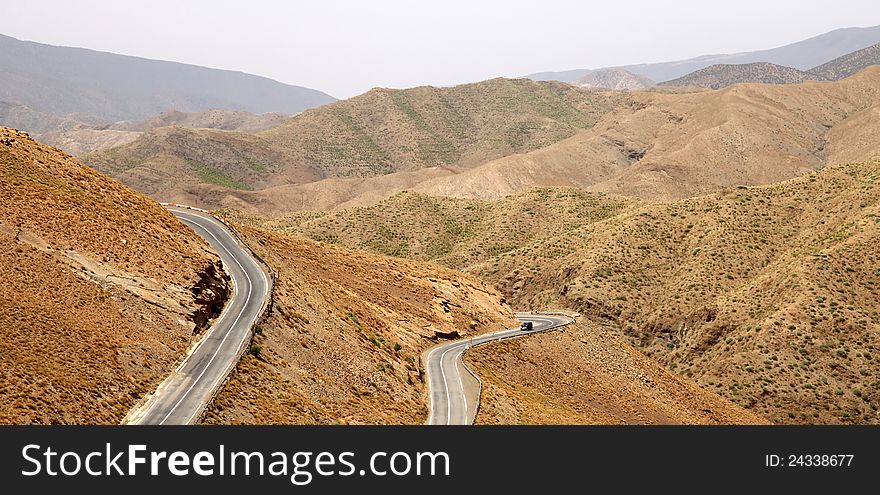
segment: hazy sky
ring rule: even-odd
[[[425,84],[447,85],[502,76],[515,77],[539,71],[597,67],[687,58],[708,53],[728,53],[780,46],[841,27],[880,25],[880,0],[730,0],[726,2],[642,0],[577,1],[571,0],[441,1],[353,0],[288,1],[250,0],[161,0],[139,1],[103,0],[0,0],[0,33],[22,39],[243,71],[325,91],[337,97],[350,97],[376,86],[407,87]]]

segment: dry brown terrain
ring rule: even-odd
[[[621,95],[578,89],[564,83],[497,79],[449,88],[422,87],[403,90],[375,89],[354,98],[304,112],[282,124],[254,135],[246,133],[229,135],[203,130],[148,132],[130,144],[84,156],[85,162],[162,201],[190,198],[187,202],[219,207],[270,205],[273,212],[326,209],[354,201],[376,201],[427,179],[448,174],[506,155],[538,149],[568,137],[592,125],[621,99]],[[161,121],[184,127],[188,121],[170,114]],[[254,178],[253,162],[266,166],[264,174]],[[315,191],[317,206],[300,196]],[[361,183],[378,194],[361,194]],[[204,124],[208,119],[204,116],[197,121]],[[193,150],[204,150],[193,157]]]
[[[90,169],[57,150],[36,143],[24,133],[0,128],[0,251],[0,328],[0,423],[116,423],[171,370],[194,339],[194,321],[201,321],[211,311],[202,297],[222,295],[226,282],[219,278],[219,260],[200,239],[155,202]],[[203,288],[198,302],[193,292]]]
[[[187,113],[174,110],[164,112],[156,116],[140,122],[122,122],[112,125],[110,129],[129,131],[145,132],[163,127],[175,126],[193,129],[212,129],[234,131],[249,133],[256,133],[285,123],[290,117],[277,113],[255,114],[243,111],[214,109],[201,112]]]
[[[433,197],[405,191],[372,206],[352,208],[328,212],[301,212],[271,219],[229,210],[228,215],[243,222],[273,230],[304,236],[317,240],[399,257],[436,261],[456,269],[464,268],[549,237],[555,237],[618,214],[626,208],[638,205],[638,201],[589,192],[573,188],[540,188],[510,196],[494,202]]]
[[[562,84],[499,79],[451,88],[376,89],[360,96],[306,112],[257,135],[214,130],[167,128],[146,133],[132,143],[87,155],[86,162],[157,198],[270,215],[371,205],[406,189],[434,196],[476,199],[496,199],[537,187],[575,187],[654,200],[670,200],[707,194],[728,186],[768,184],[799,176],[827,165],[868,159],[878,156],[871,137],[877,126],[869,110],[880,105],[880,67],[870,67],[842,81],[793,84],[741,84],[714,91],[665,91],[603,92],[578,89]],[[854,141],[867,141],[857,147],[848,146]]]
[[[458,200],[403,193],[372,207],[321,213],[300,213],[269,220],[239,215],[241,221],[376,252],[436,261],[475,274],[502,289],[517,310],[570,307],[614,328],[650,356],[774,422],[880,422],[875,408],[880,389],[875,354],[880,342],[880,307],[877,296],[880,273],[871,260],[878,258],[878,162],[831,166],[803,177],[768,186],[728,188],[717,194],[669,203],[642,202],[566,188],[538,189],[494,201]],[[865,129],[863,137],[854,143],[873,144]]]
[[[83,160],[97,169],[109,174],[147,194],[164,201],[172,201],[174,193],[191,186],[201,184],[210,184],[230,189],[248,190],[266,187],[271,184],[285,163],[284,157],[264,140],[251,134],[211,129],[194,129],[173,126],[160,128],[147,132],[132,142],[123,146],[104,150],[83,156]],[[319,178],[313,170],[302,170],[299,177],[300,181],[311,181]]]
[[[849,140],[851,135],[867,136],[876,129],[877,122],[864,120],[865,111],[880,104],[880,67],[872,67],[839,82],[815,82],[793,85],[742,84],[716,91],[676,94],[653,92],[630,92],[631,101],[604,116],[595,126],[561,142],[533,152],[505,157],[452,176],[428,180],[413,189],[429,195],[466,198],[496,199],[531,187],[548,186],[577,186],[599,191],[650,199],[670,200],[706,194],[728,186],[769,184],[801,175],[826,165],[874,158],[876,148],[864,147],[859,157],[837,144]],[[866,122],[867,127],[849,125],[850,118]]]
[[[19,112],[10,111],[5,120],[21,125],[17,128],[38,132],[35,136],[38,141],[61,149],[66,152],[75,156],[83,156],[101,150],[123,146],[133,142],[147,132],[163,127],[177,126],[192,129],[212,129],[254,133],[284,123],[289,117],[275,113],[257,115],[242,111],[220,110],[209,110],[204,112],[190,113],[175,111],[168,111],[146,120],[138,122],[119,122],[114,124],[77,122],[71,118],[62,119],[49,115],[39,115],[35,117]],[[4,104],[0,101],[0,117],[3,117]],[[19,110],[15,107],[11,110]]]
[[[441,339],[510,327],[515,322],[500,293],[489,285],[461,273],[427,263],[389,258],[318,243],[310,240],[243,227],[248,242],[280,273],[275,289],[275,308],[258,332],[252,352],[242,360],[205,420],[210,423],[423,423],[427,415],[426,388],[419,361],[421,352]]]
[[[467,168],[494,158],[541,148],[570,136],[578,130],[592,126],[620,98],[614,94],[583,90],[561,83],[499,78],[450,88],[422,87],[400,90],[377,88],[354,98],[304,112],[283,125],[266,131],[260,136],[287,150],[296,166],[318,167],[326,177],[364,177],[437,166]]]
[[[732,188],[718,194],[666,204],[648,204],[555,238],[550,238],[504,254],[469,270],[503,288],[516,308],[558,306],[575,308],[590,318],[614,326],[651,357],[774,422],[823,423],[879,423],[880,384],[877,352],[880,347],[880,272],[875,261],[880,257],[880,161],[830,167],[807,176],[771,186]]]
[[[612,332],[589,322],[580,322],[558,331],[477,347],[466,352],[465,361],[483,380],[484,386],[480,407],[476,420],[476,424],[764,424],[766,420],[675,374],[630,346]]]
[[[592,71],[583,77],[571,82],[571,84],[578,87],[599,89],[622,90],[643,90],[654,86],[655,82],[646,77],[635,74],[620,68],[611,68]]]

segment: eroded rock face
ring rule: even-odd
[[[205,321],[221,307],[229,291],[217,256],[203,240],[156,202],[91,169],[61,151],[36,142],[25,133],[0,127],[0,258],[0,360],[0,390],[15,391],[15,395],[0,393],[0,423],[31,424],[118,424],[139,399],[151,391],[171,372],[193,341],[194,314],[205,311]]]
[[[222,269],[222,260],[206,266],[198,275],[199,279],[192,288],[192,292],[197,309],[190,316],[195,326],[193,330],[193,334],[200,334],[210,326],[210,321],[219,316],[229,298],[230,292],[230,276]]]

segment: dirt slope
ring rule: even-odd
[[[476,424],[763,424],[766,420],[677,375],[645,356],[608,330],[588,322],[579,322],[560,331],[482,346],[468,351],[464,360],[483,380],[485,385]]]
[[[880,343],[880,308],[877,304],[880,274],[875,262],[880,244],[880,161],[829,167],[817,173],[775,185],[752,188],[733,188],[717,194],[668,204],[644,205],[569,233],[514,250],[469,270],[502,288],[517,308],[556,306],[571,307],[600,322],[611,325],[654,358],[774,422],[880,423],[876,405],[880,392],[876,354]]]
[[[509,154],[541,148],[571,135],[578,129],[589,127],[614,104],[616,97],[611,94],[580,90],[561,83],[544,83],[499,78],[487,81],[448,88],[420,87],[403,90],[375,89],[354,98],[302,113],[285,124],[260,134],[267,140],[289,151],[291,159],[296,166],[313,166],[321,170],[325,177],[371,176],[437,166],[467,167]]]
[[[131,407],[165,377],[195,338],[193,322],[211,313],[210,303],[223,298],[228,288],[220,273],[219,257],[208,251],[207,245],[155,202],[88,168],[57,150],[38,144],[23,133],[0,128],[0,248],[5,254],[0,259],[0,326],[4,329],[0,343],[0,423],[117,423]]]
[[[426,386],[419,362],[420,353],[440,339],[510,327],[515,321],[497,289],[466,275],[431,264],[383,257],[319,243],[310,240],[248,228],[242,228],[251,245],[280,273],[275,289],[275,308],[255,339],[256,347],[241,363],[209,413],[208,423],[422,423],[427,418]]]
[[[159,200],[171,201],[179,190],[198,184],[210,184],[230,189],[247,190],[257,189],[269,186],[285,163],[284,156],[264,140],[251,134],[211,129],[194,129],[172,126],[159,128],[148,132],[129,144],[88,154],[83,157],[84,162]],[[308,181],[319,178],[313,170],[299,170],[299,180]]]
[[[857,156],[837,143],[848,141],[853,134],[867,136],[874,124],[867,131],[846,122],[880,103],[880,67],[871,67],[852,77],[834,83],[814,82],[795,85],[739,85],[716,91],[683,94],[631,93],[631,102],[607,114],[593,127],[557,144],[533,152],[501,158],[456,175],[427,180],[413,189],[428,195],[468,198],[494,199],[532,187],[547,186],[569,186],[588,187],[592,190],[651,199],[675,199],[706,194],[727,186],[769,184],[804,174],[828,164],[869,159],[876,155],[870,146],[862,148],[864,155]]]
[[[458,170],[513,153],[529,151],[552,144],[594,124],[599,117],[615,105],[620,95],[583,90],[561,83],[538,83],[526,80],[498,79],[448,88],[421,87],[403,90],[377,89],[351,99],[301,113],[285,123],[255,135],[191,129],[152,130],[131,143],[85,156],[85,162],[163,201],[188,196],[214,207],[230,206],[235,200],[249,204],[296,205],[283,210],[316,209],[297,199],[303,191],[319,188],[330,207],[362,199],[356,187],[345,188],[345,184],[402,171],[401,175],[366,183],[385,197],[411,185],[410,179],[424,170]],[[170,113],[158,121],[185,127],[192,120]],[[220,196],[214,186],[223,187],[231,198]],[[201,116],[197,123],[214,122],[207,116]],[[312,187],[305,184],[321,179],[328,180]],[[261,194],[242,194],[242,190],[260,190]],[[236,120],[228,115],[213,120]]]
[[[301,235],[317,240],[393,256],[422,260],[432,260],[459,270],[548,237],[554,237],[587,224],[600,221],[620,213],[623,209],[638,204],[636,201],[568,188],[543,188],[521,193],[493,202],[432,197],[410,192],[403,192],[372,206],[346,209],[330,212],[303,212],[270,219],[233,212],[227,213],[241,221],[271,230]]]

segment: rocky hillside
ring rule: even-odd
[[[730,188],[718,194],[676,202],[641,206],[612,217],[506,253],[468,270],[502,287],[516,308],[569,307],[629,338],[647,354],[702,385],[777,423],[878,423],[877,401],[880,397],[877,359],[880,318],[876,301],[880,285],[880,273],[874,261],[880,254],[880,162],[835,166],[773,186]]]
[[[655,82],[648,78],[643,76],[637,75],[623,69],[599,69],[601,70],[592,71],[584,76],[570,83],[576,87],[588,88],[618,90],[640,90],[649,88],[655,85]]]
[[[0,423],[118,423],[141,397],[152,390],[171,371],[201,330],[192,323],[213,315],[213,303],[224,301],[228,290],[219,259],[201,239],[153,201],[100,174],[55,149],[40,145],[23,133],[0,128],[0,251],[0,325],[4,329],[0,343]]]
[[[469,167],[500,156],[537,149],[570,136],[579,129],[591,127],[615,102],[614,95],[584,91],[559,83],[538,83],[526,80],[493,79],[488,81],[449,88],[422,87],[403,90],[375,89],[363,95],[304,113],[292,119],[288,123],[260,134],[267,140],[288,151],[295,164],[317,167],[326,177],[371,176],[435,166]]]
[[[736,84],[747,83],[778,84],[793,84],[822,78],[812,73],[770,63],[751,63],[749,64],[718,64],[707,67],[673,80],[660,83],[660,86],[679,87],[702,87],[712,89],[719,89]]]
[[[840,57],[810,70],[810,73],[821,79],[834,80],[842,79],[850,76],[870,66],[880,64],[880,43],[874,45]]]
[[[242,222],[270,230],[308,237],[312,239],[393,256],[438,262],[454,268],[464,268],[527,245],[537,240],[567,232],[587,224],[603,220],[639,203],[633,200],[592,193],[573,188],[541,188],[513,195],[494,202],[433,197],[405,191],[371,206],[350,208],[329,212],[302,212],[271,219],[229,211],[228,215]],[[559,208],[558,203],[565,203],[565,208]]]
[[[489,285],[461,273],[430,264],[379,256],[258,229],[242,228],[247,240],[280,274],[275,289],[275,308],[259,329],[250,354],[244,358],[208,414],[208,423],[283,424],[422,424],[427,417],[426,380],[419,357],[424,350],[442,340],[510,327],[516,323],[501,294]]]
[[[289,191],[290,187],[330,177],[330,189],[339,189],[338,178],[364,179],[397,172],[413,174],[435,167],[462,169],[505,155],[540,148],[556,142],[592,125],[620,99],[614,94],[582,90],[560,83],[537,83],[525,80],[495,80],[449,88],[422,87],[405,90],[375,89],[363,95],[297,115],[286,123],[253,136],[223,137],[215,132],[197,130],[187,131],[188,141],[201,142],[224,141],[229,149],[220,153],[201,153],[195,161],[176,141],[180,131],[147,133],[128,145],[83,157],[87,163],[163,200],[188,199],[190,203],[207,204],[212,207],[227,206],[228,197],[238,197],[243,202],[297,203],[301,190]],[[254,161],[265,164],[267,172],[259,181],[250,179],[254,168],[239,160],[234,165],[228,155],[238,152],[249,155]],[[212,186],[229,186],[233,189],[275,188],[258,198],[233,191],[221,193]],[[199,169],[219,170],[232,181],[206,179]],[[237,150],[241,140],[258,144],[262,150],[258,157],[249,149]],[[149,157],[157,153],[169,155],[158,164]],[[185,166],[187,160],[198,162],[199,167]],[[216,194],[222,202],[206,200]],[[334,192],[329,190],[317,196],[332,196]],[[170,161],[176,164],[173,171],[165,164]],[[397,181],[387,186],[400,188]]]
[[[880,231],[880,162],[834,165],[789,181],[761,187],[731,186],[716,194],[669,203],[638,202],[572,189],[546,187],[494,201],[439,199],[408,193],[391,198],[373,207],[285,216],[272,220],[246,219],[269,229],[303,234],[326,241],[389,254],[432,260],[465,270],[497,285],[517,310],[563,307],[576,309],[606,330],[612,330],[674,371],[697,380],[699,384],[774,422],[880,422],[872,406],[879,394],[876,359],[880,321],[876,302],[880,273],[874,264]],[[858,116],[876,120],[876,108]]]
[[[252,134],[210,129],[195,129],[173,126],[159,128],[142,134],[130,143],[84,155],[82,160],[97,169],[135,187],[140,191],[165,201],[172,199],[168,195],[171,189],[180,190],[199,184],[210,184],[230,189],[248,190],[266,187],[280,172],[286,164],[283,154],[265,140]],[[301,182],[319,179],[316,172],[307,169],[299,172],[297,177]]]
[[[877,124],[870,118],[872,109],[880,102],[880,68],[869,68],[854,76],[834,83],[811,82],[795,85],[737,85],[720,90],[681,94],[646,92],[627,93],[628,101],[607,114],[594,126],[558,143],[533,152],[505,157],[456,174],[424,181],[412,189],[429,195],[469,198],[496,199],[533,187],[552,186],[587,187],[594,191],[652,199],[672,199],[705,194],[726,186],[768,184],[804,174],[828,164],[869,159],[876,156],[876,140],[870,137]],[[854,121],[863,122],[862,126],[851,125]]]
[[[483,380],[483,391],[476,424],[765,424],[765,419],[674,373],[642,354],[612,332],[590,321],[582,321],[558,331],[482,346],[469,350],[465,355],[465,361]]]

